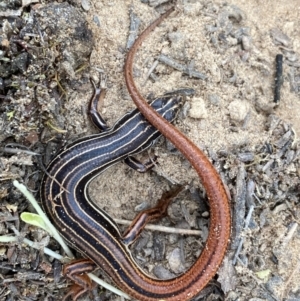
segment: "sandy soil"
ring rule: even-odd
[[[221,175],[232,197],[231,202],[233,214],[233,237],[224,262],[215,280],[220,281],[225,300],[300,300],[300,263],[299,196],[300,181],[299,145],[300,125],[299,119],[300,97],[291,82],[291,73],[296,77],[296,90],[300,91],[299,75],[300,23],[300,0],[282,1],[229,1],[225,2],[178,1],[177,10],[155,30],[143,44],[136,57],[134,70],[135,80],[144,96],[157,96],[184,86],[195,89],[195,97],[189,98],[175,125],[208,155]],[[97,178],[90,186],[89,193],[94,201],[114,218],[133,220],[138,205],[153,206],[165,190],[169,189],[172,182],[186,185],[187,190],[178,197],[170,207],[170,218],[165,218],[161,223],[168,226],[201,228],[201,239],[189,236],[183,241],[181,236],[163,236],[164,244],[163,258],[159,260],[152,254],[156,234],[147,231],[132,249],[138,261],[148,273],[154,273],[155,266],[162,265],[174,275],[185,270],[193,263],[207,235],[208,211],[205,201],[205,195],[196,174],[187,161],[162,138],[150,152],[150,156],[157,155],[159,164],[150,172],[141,175],[120,162]],[[135,107],[126,90],[123,71],[129,27],[129,9],[133,11],[141,21],[139,33],[165,9],[154,9],[138,0],[126,1],[91,1],[89,10],[84,13],[94,36],[94,45],[90,59],[91,66],[103,70],[107,77],[108,92],[101,108],[102,114],[110,126],[126,112]],[[82,114],[92,94],[92,87],[87,84],[76,91],[68,89],[69,99],[63,104],[65,120],[64,127],[70,137],[97,132]],[[237,231],[239,189],[245,190],[249,183],[254,183],[255,188],[252,196],[254,208],[249,228]],[[193,70],[205,74],[207,78],[203,80],[185,75],[161,63],[154,69],[155,81],[147,79],[147,73],[157,58],[162,53]],[[281,101],[274,105],[275,55],[284,54],[283,76],[284,80],[281,90]],[[287,163],[286,156],[279,155],[281,147],[279,141],[287,132],[292,134],[288,146],[292,159]],[[171,259],[175,249],[181,249],[180,268],[172,266]],[[204,296],[201,300],[220,300],[220,295],[213,284],[208,296]],[[238,260],[233,264],[237,241],[242,237],[244,241]],[[243,206],[242,221],[249,212],[249,204]],[[253,158],[249,161],[240,159],[242,154],[250,154]],[[100,76],[95,69],[90,73],[96,80]],[[277,150],[267,155],[266,147],[272,147]],[[148,160],[148,153],[137,156],[142,160]],[[269,163],[277,166],[271,170],[265,165]],[[121,300],[112,295],[109,300]]]
[[[234,153],[238,150],[253,152],[267,142],[273,141],[266,125],[270,114],[274,114],[292,126],[297,136],[300,132],[299,114],[300,110],[299,94],[292,92],[288,77],[291,67],[284,65],[284,80],[280,102],[276,107],[272,104],[274,92],[275,55],[282,52],[282,46],[297,51],[300,45],[300,7],[298,1],[278,1],[229,1],[226,5],[221,2],[204,4],[194,0],[183,5],[178,5],[179,9],[155,31],[143,45],[136,58],[136,78],[143,95],[159,95],[179,87],[191,87],[195,89],[195,96],[190,103],[191,108],[186,117],[177,121],[176,125],[200,147],[212,155],[222,151]],[[128,11],[130,6],[141,20],[141,29],[157,17],[157,12],[137,1],[125,1],[120,5],[94,2],[95,10],[91,16],[98,15],[101,27],[92,26],[96,42],[90,62],[105,70],[108,77],[109,89],[103,108],[103,112],[109,124],[113,124],[116,119],[133,106],[127,94],[122,72],[127,34],[129,24]],[[230,289],[238,293],[240,300],[265,300],[270,299],[267,295],[255,293],[257,288],[266,284],[272,287],[271,291],[276,300],[280,300],[298,291],[299,269],[299,230],[288,246],[294,250],[288,253],[290,260],[281,257],[280,261],[289,271],[276,267],[269,258],[281,237],[286,235],[286,222],[277,217],[267,228],[262,227],[260,237],[265,237],[265,244],[270,247],[267,252],[261,250],[256,253],[252,237],[255,232],[245,232],[247,243],[242,253],[248,255],[254,252],[258,257],[262,256],[268,258],[265,265],[252,270],[238,264],[232,274],[236,280],[229,284],[220,276],[228,300],[235,300]],[[140,175],[119,164],[97,179],[91,186],[90,193],[93,198],[115,217],[126,218],[135,216],[132,208],[145,201],[153,205],[168,184],[162,177],[157,178],[151,173]],[[218,33],[226,32],[226,26],[233,26],[237,31],[241,28],[248,28],[249,49],[243,50],[228,38],[233,47],[213,46],[211,40],[213,36],[205,29],[221,22],[217,16],[232,10],[241,17],[241,21],[233,20],[232,24],[226,24]],[[170,155],[164,145],[154,148],[154,152],[159,156],[159,167],[154,171],[180,183],[189,183],[194,187],[199,185],[196,175],[181,156]],[[155,82],[149,80],[145,83],[146,74],[153,62],[161,52],[186,64],[191,64],[192,68],[208,76],[205,81],[185,76],[180,72],[160,64],[156,70],[159,79]],[[274,28],[278,28],[289,37],[289,44],[285,46],[276,42],[269,32]],[[270,282],[275,281],[273,275],[282,277],[282,283],[274,287]],[[229,186],[235,203],[235,184],[225,179]],[[258,270],[268,271],[266,278],[260,279],[257,275]],[[255,216],[259,215],[261,208],[253,210]],[[231,260],[233,253],[229,252],[227,260]],[[216,96],[217,102],[212,101],[212,96]],[[235,75],[234,83],[229,79]],[[192,198],[188,196],[180,196],[186,199]],[[232,173],[236,175],[237,171],[233,169]],[[230,275],[225,268],[225,275]]]

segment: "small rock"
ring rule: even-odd
[[[196,119],[203,119],[207,118],[208,114],[206,109],[205,107],[205,103],[203,99],[201,98],[194,98],[191,102],[191,108],[189,112],[189,116]]]
[[[26,136],[25,139],[32,145],[33,145],[39,141],[39,138],[37,132],[34,130],[30,131]]]
[[[171,32],[173,33],[169,33],[168,38],[169,36],[170,41],[173,43],[177,43],[183,40],[184,40],[184,35],[180,32]]]
[[[235,100],[231,102],[228,107],[231,119],[237,122],[243,122],[247,115],[249,111],[249,104],[246,102],[239,100]]]
[[[243,49],[247,51],[249,51],[251,48],[251,42],[249,37],[247,36],[242,36],[241,42],[242,44]]]
[[[211,104],[217,106],[219,105],[220,101],[219,96],[215,94],[210,94],[209,96],[208,94],[208,99]]]
[[[85,11],[89,11],[90,9],[90,4],[89,0],[82,0],[81,3],[82,7]]]
[[[250,162],[254,161],[254,157],[255,158],[253,153],[249,152],[245,152],[243,153],[239,153],[237,156],[240,161],[246,163],[246,162]]]
[[[154,267],[153,272],[153,273],[157,278],[162,279],[169,279],[174,278],[175,274],[174,276],[170,271],[166,269],[162,266],[160,265],[158,265]]]
[[[285,45],[283,46],[289,47],[291,42],[290,38],[280,30],[278,28],[274,28],[270,30],[270,33],[275,42],[275,43]]]
[[[95,24],[99,27],[101,26],[100,19],[98,15],[94,15],[93,20]]]
[[[74,79],[75,77],[75,72],[70,62],[69,61],[65,61],[61,63],[62,68],[63,68],[71,79]]]
[[[23,73],[26,71],[28,63],[29,57],[30,56],[26,53],[24,52],[18,55],[12,60],[11,65],[12,70],[18,70]]]
[[[178,273],[182,272],[182,268],[181,257],[180,250],[179,248],[175,248],[168,256],[168,262],[170,266],[170,268],[173,272]]]
[[[37,3],[40,1],[36,0],[22,0],[22,6],[25,7],[33,3]]]

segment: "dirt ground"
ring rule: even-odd
[[[278,28],[290,38],[289,48],[297,53],[300,45],[299,22],[300,6],[298,1],[285,2],[259,1],[246,1],[210,2],[191,1],[180,6],[180,10],[165,22],[147,39],[136,59],[137,73],[141,76],[136,78],[143,95],[153,94],[158,95],[178,87],[191,87],[195,89],[195,95],[191,103],[191,110],[202,110],[194,119],[190,110],[187,118],[178,121],[177,126],[210,155],[223,151],[236,155],[240,152],[252,152],[258,155],[257,150],[266,143],[274,143],[272,131],[267,129],[268,119],[273,114],[294,128],[296,141],[300,130],[299,115],[300,109],[299,94],[292,92],[288,77],[291,68],[284,63],[284,82],[282,88],[281,100],[278,106],[271,108],[274,94],[275,55],[282,52],[282,44],[277,44],[270,34],[271,29]],[[227,300],[284,300],[299,300],[299,283],[299,229],[288,244],[289,252],[280,257],[277,267],[271,259],[275,249],[281,245],[280,241],[286,236],[293,219],[283,218],[281,211],[268,219],[267,225],[255,227],[242,233],[246,243],[241,253],[249,259],[248,267],[238,263],[232,274],[224,267],[222,278]],[[120,33],[120,28],[128,29],[128,2],[124,2],[122,7],[98,5],[97,13],[104,26],[97,36],[91,62],[108,71],[108,78],[112,85],[108,92],[104,107],[108,121],[113,124],[120,112],[119,104],[123,95],[117,92],[125,89],[124,79],[116,69],[122,72],[122,61],[113,63],[119,55],[119,48],[126,43],[126,36]],[[143,201],[155,201],[165,188],[150,173],[141,176],[131,171],[128,176],[126,166],[115,166],[107,172],[103,182],[103,175],[91,185],[91,195],[116,217],[135,216],[132,211],[126,212],[127,208],[134,207]],[[239,47],[219,45],[215,48],[211,42],[213,34],[208,34],[205,28],[216,25],[217,16],[233,11],[234,16],[241,14],[241,22],[234,21],[230,25],[225,23],[218,34],[232,25],[238,31],[241,27],[248,28],[249,49],[242,51]],[[198,186],[195,174],[179,156],[169,156],[164,146],[155,150],[160,162],[158,172],[179,183],[189,183]],[[180,59],[208,77],[205,81],[184,76],[181,72],[172,70],[162,65],[158,65],[159,79],[155,83],[148,81],[144,84],[148,68],[159,53],[164,53],[175,59]],[[152,10],[135,0],[133,6],[142,22],[142,28],[154,19]],[[271,211],[279,205],[275,199],[261,198],[261,205],[255,202],[254,219],[257,223],[262,210],[266,208]],[[233,179],[224,181],[230,186],[234,204],[236,194],[235,177],[238,172],[235,165]],[[261,184],[250,171],[245,182],[252,178],[256,183],[258,191]],[[264,286],[269,287],[271,297],[266,293],[256,293]],[[122,108],[125,113],[133,104],[127,100]],[[299,165],[294,175],[299,189]],[[262,279],[257,276],[260,271],[267,271],[267,277]],[[114,205],[120,208],[119,212],[109,204],[114,198]],[[228,277],[237,278],[228,285]],[[295,210],[299,212],[299,203],[295,202]],[[236,79],[233,84],[229,78],[235,75]],[[212,101],[212,94],[217,97],[217,103]],[[227,260],[233,259],[230,251]],[[181,196],[184,200],[190,196]],[[232,164],[241,165],[240,161]],[[254,263],[261,260],[265,263]]]
[[[135,59],[134,76],[142,95],[152,97],[183,87],[194,88],[195,96],[189,97],[175,125],[207,154],[219,172],[230,193],[233,219],[232,238],[223,264],[209,288],[197,300],[286,300],[291,301],[300,300],[300,209],[299,205],[300,189],[300,152],[299,145],[300,125],[299,117],[300,111],[300,0],[282,1],[198,1],[178,1],[177,10],[156,29],[143,44]],[[183,156],[164,140],[160,140],[150,152],[138,155],[142,161],[153,155],[158,155],[158,165],[150,172],[141,175],[122,163],[115,165],[93,181],[89,189],[90,196],[96,203],[114,218],[132,220],[141,206],[153,206],[162,193],[171,187],[171,182],[186,185],[187,189],[176,198],[169,211],[170,216],[157,223],[171,227],[201,229],[200,237],[161,234],[147,230],[132,248],[135,258],[147,273],[160,277],[157,267],[174,276],[186,270],[199,254],[207,234],[209,215],[204,192],[195,172]],[[164,4],[156,8],[137,0],[127,1],[103,1],[89,1],[90,8],[85,10],[78,6],[93,34],[94,45],[89,60],[91,68],[89,74],[95,79],[99,78],[98,70],[102,69],[107,77],[107,94],[101,109],[102,114],[109,126],[134,106],[127,92],[123,72],[130,21],[129,12],[134,12],[140,21],[139,33],[165,10]],[[98,132],[88,121],[86,110],[93,89],[87,79],[78,87],[66,84],[67,100],[62,100],[58,125],[68,132],[67,139],[73,140],[77,137]],[[147,74],[161,53],[186,67],[190,74],[194,71],[204,74],[206,78],[202,79],[191,76],[159,62],[149,79]],[[277,54],[283,54],[283,81],[280,101],[274,104],[275,58]],[[0,182],[12,180],[6,176],[12,167],[8,162],[10,155],[4,154],[1,159],[7,173]],[[105,292],[102,300],[122,300]],[[59,283],[52,293],[63,296]],[[5,248],[1,258],[4,263],[8,256]],[[81,300],[97,300],[90,295]],[[159,252],[153,251],[158,244],[162,248]],[[11,289],[7,289],[7,296],[12,296]],[[11,300],[3,294],[1,300]],[[50,292],[39,295],[40,300]],[[42,130],[37,127],[36,132],[40,135]],[[5,273],[4,279],[11,275]],[[49,275],[46,282],[52,279]]]

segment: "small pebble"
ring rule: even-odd
[[[99,27],[101,26],[100,20],[98,16],[96,15],[94,15],[93,20],[95,24]]]
[[[229,104],[228,108],[231,119],[237,122],[241,122],[244,121],[249,111],[249,104],[246,102],[239,100],[234,100]]]
[[[285,47],[289,47],[291,42],[289,37],[280,30],[278,28],[275,28],[271,29],[270,33],[275,42],[276,42],[285,46]]]
[[[90,9],[90,4],[89,0],[82,0],[81,3],[82,7],[85,11],[89,11]]]
[[[243,49],[247,51],[249,51],[251,48],[251,42],[249,37],[247,36],[242,36],[242,41],[241,39]]]
[[[193,100],[191,102],[191,108],[189,112],[189,116],[196,119],[203,119],[207,118],[208,114],[206,109],[205,107],[205,103],[203,99],[201,98],[193,98]]]
[[[153,271],[152,271],[155,276],[160,279],[169,279],[174,278],[175,275],[170,272],[170,271],[166,269],[162,266],[160,265],[158,265],[154,267]]]
[[[71,79],[74,79],[75,77],[75,72],[70,62],[69,61],[65,61],[61,63],[62,68],[63,68]]]
[[[31,4],[32,3],[37,3],[40,1],[36,0],[22,0],[22,7],[25,7]]]
[[[8,249],[4,246],[1,246],[0,249],[0,256],[4,256],[6,254],[7,250]]]
[[[208,94],[208,99],[211,104],[217,106],[219,105],[220,101],[219,96],[215,94],[210,94],[209,96]]]
[[[242,162],[252,162],[254,159],[254,154],[250,152],[245,152],[247,153],[239,153],[237,157],[238,157],[238,159]]]
[[[181,257],[180,250],[179,248],[175,248],[171,253],[169,253],[168,257],[168,261],[170,268],[173,272],[178,273],[182,272],[182,268]]]
[[[3,90],[4,88],[5,87],[3,78],[0,77],[0,90]]]
[[[168,241],[170,244],[174,244],[174,243],[178,242],[178,235],[176,234],[170,234],[168,237]]]
[[[184,35],[180,32],[171,32],[173,33],[169,33],[168,37],[172,43],[177,43],[182,41],[183,39],[184,41]]]

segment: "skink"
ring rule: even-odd
[[[100,115],[94,109],[94,101],[92,101],[90,110],[93,122],[105,132],[81,139],[61,150],[48,166],[41,185],[41,200],[45,211],[67,242],[92,261],[92,265],[96,265],[104,270],[119,288],[138,300],[145,301],[177,301],[190,300],[202,290],[215,274],[224,257],[230,236],[231,219],[228,197],[220,177],[208,159],[200,149],[170,123],[175,119],[180,104],[182,100],[181,96],[166,96],[155,100],[149,105],[139,92],[134,82],[132,74],[132,66],[135,53],[145,37],[174,10],[170,9],[148,27],[138,38],[128,54],[125,66],[125,77],[128,90],[138,108],[122,117],[112,128],[107,130]],[[87,193],[87,188],[90,182],[99,174],[117,162],[126,159],[128,164],[130,156],[151,146],[161,133],[180,151],[196,170],[206,191],[210,207],[210,221],[209,236],[201,254],[191,268],[183,274],[173,279],[165,280],[154,279],[142,271],[133,260],[128,249],[128,245],[132,240],[125,240],[111,217],[94,205]],[[84,291],[78,288],[72,292],[74,300]],[[84,280],[82,275],[73,278],[80,284]],[[66,269],[66,273],[72,276],[72,270]],[[99,98],[99,90],[93,99]]]

